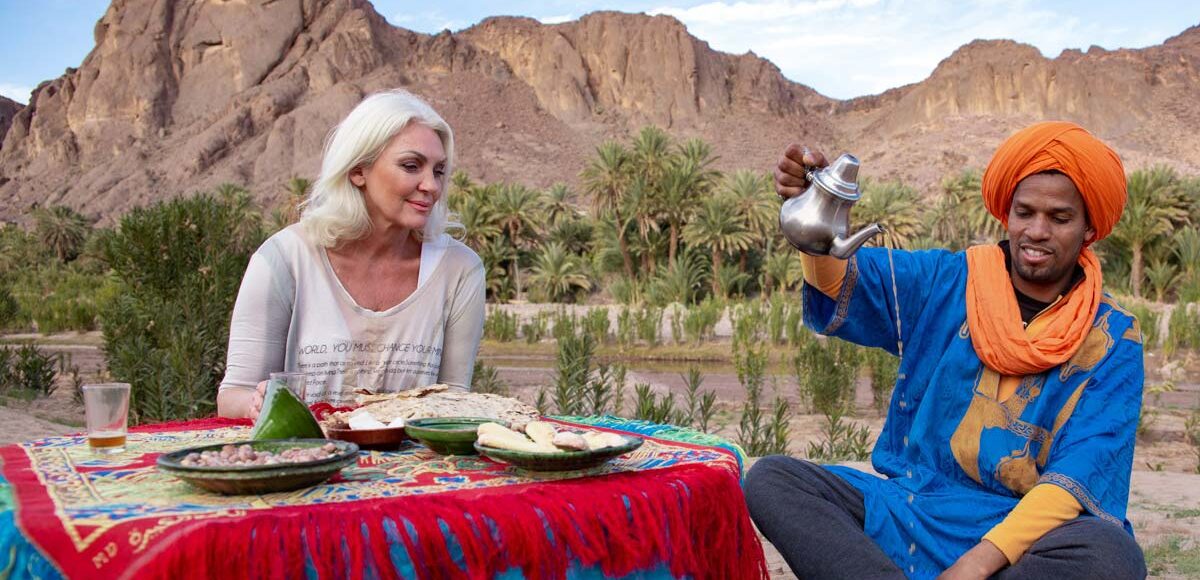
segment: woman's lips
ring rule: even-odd
[[[407,203],[415,209],[420,212],[425,213],[429,212],[432,207],[432,204],[423,202],[420,202],[412,200],[408,200]]]

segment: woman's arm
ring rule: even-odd
[[[470,389],[473,369],[483,332],[485,313],[485,291],[486,285],[483,265],[475,257],[476,263],[469,273],[460,280],[447,317],[438,379],[440,383]]]
[[[262,402],[261,382],[272,372],[283,370],[286,344],[292,312],[295,281],[273,245],[269,242],[251,257],[234,306],[230,328],[225,377],[220,384],[217,400],[218,414],[223,417],[256,417]]]

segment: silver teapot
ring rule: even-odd
[[[797,249],[811,255],[828,255],[842,259],[848,258],[873,236],[884,231],[880,224],[871,224],[847,237],[850,223],[850,209],[861,197],[857,180],[860,163],[857,158],[849,154],[843,154],[826,168],[808,173],[810,186],[802,195],[787,200],[782,206],[780,216],[780,228],[785,238]]]

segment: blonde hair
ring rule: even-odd
[[[304,204],[300,223],[315,244],[325,247],[334,247],[343,241],[359,239],[368,235],[372,226],[362,194],[350,181],[350,173],[355,169],[372,164],[395,136],[412,123],[418,123],[431,129],[439,136],[446,154],[445,175],[451,175],[454,158],[453,135],[451,128],[436,111],[420,98],[405,90],[397,89],[374,94],[364,99],[331,132],[325,144],[320,174]],[[450,226],[458,226],[450,221],[444,184],[423,230],[415,234],[422,240],[435,240]]]

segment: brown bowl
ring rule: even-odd
[[[406,440],[411,440],[404,427],[396,427],[376,429],[357,430],[327,427],[324,432],[328,438],[355,443],[362,449],[384,451],[391,451],[398,450]]]

